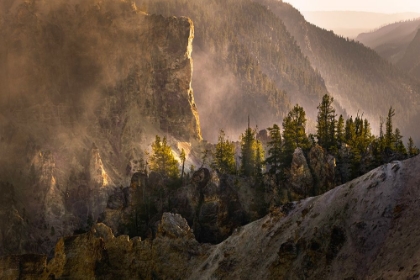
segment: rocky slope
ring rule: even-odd
[[[179,215],[165,213],[160,221],[157,236],[153,241],[134,238],[129,240],[127,236],[114,237],[110,229],[102,224],[95,225],[89,233],[61,239],[57,244],[54,258],[47,262],[45,257],[35,255],[11,256],[0,259],[0,278],[5,279],[15,279],[29,277],[33,279],[45,279],[49,277],[75,279],[89,278],[104,279],[120,278],[129,279],[333,279],[416,279],[420,273],[419,261],[420,227],[417,222],[419,211],[418,204],[420,175],[420,156],[401,162],[394,162],[380,167],[344,185],[335,188],[323,195],[288,204],[274,210],[264,218],[235,230],[232,236],[220,244],[212,246],[197,243],[185,220]]]
[[[12,185],[15,201],[8,201],[4,208],[17,210],[22,221],[32,230],[32,234],[25,237],[27,244],[8,244],[3,231],[0,237],[0,254],[15,252],[35,251],[30,246],[38,247],[36,251],[46,253],[58,237],[72,232],[76,229],[88,227],[105,208],[109,194],[115,186],[129,185],[132,175],[145,167],[146,154],[155,135],[166,135],[175,153],[179,153],[177,143],[182,141],[186,146],[201,140],[199,120],[191,86],[192,74],[192,41],[195,33],[191,19],[147,15],[137,10],[131,1],[93,1],[1,1],[0,30],[0,178],[4,185]],[[7,224],[9,220],[0,220]]]

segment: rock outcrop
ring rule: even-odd
[[[235,229],[247,223],[250,219],[255,220],[258,216],[252,213],[252,207],[255,207],[255,202],[245,200],[245,196],[255,196],[255,191],[250,184],[244,181],[239,184],[235,184],[235,176],[224,175],[215,171],[211,172],[205,168],[201,168],[192,174],[191,179],[178,188],[173,189],[163,180],[152,173],[148,178],[144,173],[133,176],[131,187],[118,189],[110,197],[107,208],[100,217],[100,221],[110,226],[115,234],[128,234],[132,236],[138,235],[144,238],[155,236],[160,230],[156,223],[160,220],[164,212],[169,211],[182,215],[193,230],[198,241],[216,244],[228,238]],[[247,194],[240,193],[247,189]]]
[[[110,228],[102,224],[97,224],[87,233],[70,237],[61,238],[55,248],[54,258],[47,263],[45,256],[31,255],[15,256],[0,258],[0,279],[61,279],[65,278],[74,279],[157,279],[184,279],[190,275],[195,265],[199,264],[200,260],[208,255],[209,246],[199,244],[195,239],[185,219],[176,214],[165,213],[162,217],[156,239],[143,241],[139,238],[130,239],[123,235],[115,237]]]
[[[420,273],[418,261],[420,257],[420,226],[417,222],[420,211],[418,204],[420,177],[420,156],[402,162],[394,162],[380,167],[352,181],[333,189],[323,195],[288,204],[273,210],[269,215],[234,231],[233,235],[221,243],[213,246],[197,243],[185,220],[175,214],[165,213],[160,221],[156,239],[142,241],[137,238],[130,239],[126,236],[114,237],[109,228],[101,224],[95,225],[89,233],[61,239],[56,246],[55,257],[46,264],[44,256],[13,256],[0,259],[0,278],[11,279],[25,278],[30,275],[31,279],[48,279],[48,277],[80,279],[88,277],[99,279],[290,279],[416,279]]]
[[[297,148],[294,153],[293,156],[290,171],[290,175],[289,182],[292,192],[296,193],[298,197],[306,197],[313,193],[314,181],[305,156],[301,148]]]
[[[16,192],[16,208],[21,213],[24,207],[38,244],[55,243],[58,236],[71,234],[75,230],[87,230],[107,205],[109,194],[121,186],[128,186],[133,174],[145,169],[146,153],[155,135],[166,135],[175,153],[179,153],[176,147],[178,142],[195,143],[201,139],[199,120],[191,85],[193,68],[191,55],[194,26],[190,19],[145,14],[137,9],[132,1],[92,0],[79,2],[16,1],[11,5],[3,5],[0,14],[0,82],[2,89],[0,96],[0,180],[14,185]],[[46,245],[35,252],[48,253],[52,247]]]
[[[332,155],[328,154],[327,151],[317,144],[311,148],[308,154],[309,161],[309,165],[313,173],[315,186],[314,185],[315,190],[314,194],[321,194],[326,192],[330,190],[336,186],[335,177],[335,165],[336,167],[335,159]]]
[[[419,211],[416,198],[420,193],[417,187],[420,181],[420,156],[403,162],[394,162],[380,167],[344,185],[337,187],[321,196],[310,198],[284,207],[262,219],[244,227],[215,249],[210,257],[193,274],[190,278],[210,279],[214,277],[221,279],[233,278],[264,279],[415,279],[420,272],[417,262],[419,258],[418,234],[420,229],[416,222]],[[251,239],[252,245],[248,245]]]
[[[286,184],[290,190],[293,199],[296,200],[308,197],[322,194],[335,187],[336,185],[336,165],[334,156],[327,153],[328,152],[316,143],[309,151],[306,157],[301,148],[297,148],[294,152],[290,169],[288,173],[289,177],[288,181]]]

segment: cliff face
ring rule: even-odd
[[[165,213],[159,223],[156,239],[142,241],[137,238],[129,239],[125,235],[115,238],[109,228],[101,224],[95,225],[89,233],[61,239],[56,246],[54,258],[47,264],[42,256],[15,256],[0,259],[0,278],[11,279],[30,276],[34,279],[47,279],[52,276],[81,279],[87,275],[99,279],[125,278],[160,279],[416,279],[420,272],[418,261],[420,257],[420,226],[417,222],[420,211],[418,204],[420,175],[420,156],[401,162],[394,162],[380,167],[350,182],[331,190],[323,195],[288,204],[274,210],[264,218],[235,230],[231,237],[217,245],[198,244],[184,219],[178,215]]]
[[[187,18],[150,16],[138,11],[131,1],[92,1],[67,2],[29,1],[13,2],[3,1],[0,16],[0,142],[0,180],[14,185],[17,210],[34,229],[34,233],[28,243],[39,244],[43,253],[58,236],[71,233],[75,229],[88,227],[106,205],[108,194],[114,186],[128,185],[132,175],[144,166],[145,155],[155,134],[165,135],[176,152],[177,141],[194,142],[201,140],[200,127],[191,84],[192,76],[192,61],[191,57],[194,29],[192,21]],[[0,254],[26,251],[24,246],[19,250],[5,251],[0,244]]]

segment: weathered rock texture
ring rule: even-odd
[[[309,168],[307,161],[303,152],[301,148],[297,148],[294,153],[293,156],[290,171],[290,177],[289,181],[291,189],[296,194],[301,197],[306,197],[310,195],[313,191],[314,183],[313,177]]]
[[[15,190],[16,208],[21,214],[25,213],[40,252],[48,252],[58,236],[71,233],[76,229],[86,229],[105,208],[108,198],[114,187],[127,186],[133,174],[144,169],[145,153],[155,135],[165,135],[177,154],[177,141],[193,142],[201,139],[199,122],[191,86],[192,72],[192,42],[194,35],[193,22],[187,18],[150,16],[138,11],[131,1],[92,1],[2,1],[0,15],[0,180],[14,185]],[[9,251],[1,239],[0,244],[0,254],[26,252],[31,250]]]
[[[217,245],[211,246],[197,243],[184,219],[177,215],[165,213],[160,222],[156,240],[139,241],[138,237],[130,240],[125,236],[115,238],[108,227],[98,224],[87,234],[61,239],[56,247],[55,257],[47,265],[42,257],[21,256],[7,257],[0,260],[0,278],[16,279],[30,275],[35,279],[46,279],[51,276],[79,279],[89,276],[98,279],[124,278],[159,279],[416,279],[420,273],[420,226],[417,222],[420,211],[418,204],[420,177],[420,156],[403,162],[394,162],[380,167],[344,185],[335,188],[324,195],[285,205],[259,220],[236,230],[231,237]]]
[[[328,154],[322,147],[317,144],[311,148],[308,155],[309,161],[309,165],[312,171],[315,185],[314,186],[316,194],[321,194],[335,187],[335,165],[336,167],[335,159],[332,155]]]
[[[192,174],[191,179],[179,188],[171,188],[165,181],[160,179],[153,173],[148,177],[144,174],[136,174],[133,178],[131,186],[117,190],[111,195],[106,209],[100,217],[100,221],[111,227],[116,234],[128,234],[132,236],[138,235],[144,238],[154,236],[159,229],[156,222],[160,220],[164,212],[172,211],[183,216],[194,231],[197,241],[216,244],[228,238],[235,229],[258,217],[258,214],[253,213],[256,203],[249,198],[255,196],[255,191],[250,184],[241,179],[240,184],[235,176],[224,175],[215,171],[211,172],[207,168],[202,168]]]
[[[54,258],[47,263],[45,257],[30,255],[5,257],[0,260],[0,279],[11,279],[27,278],[36,279],[157,279],[183,279],[190,275],[195,266],[199,264],[201,260],[207,256],[209,246],[199,245],[185,220],[180,215],[165,213],[162,218],[157,236],[153,241],[147,240],[143,241],[139,238],[134,238],[130,240],[128,236],[115,237],[110,229],[103,224],[96,224],[88,233],[60,239],[55,248]]]
[[[307,157],[301,148],[297,148],[294,152],[290,168],[288,172],[289,177],[286,183],[286,187],[288,188],[293,200],[298,200],[310,196],[314,196],[322,194],[335,187],[336,185],[336,167],[335,158],[320,146],[316,143],[309,151]]]

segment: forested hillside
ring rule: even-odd
[[[356,39],[356,40],[373,49],[384,58],[393,63],[397,63],[403,57],[407,47],[414,38],[420,26],[420,19],[416,19],[418,20],[402,21],[389,24],[371,32],[359,34]]]
[[[357,40],[376,51],[381,56],[397,66],[402,70],[418,81],[420,81],[420,19],[417,20],[398,22],[388,25],[369,33],[360,34],[357,38]]]
[[[193,20],[195,28],[194,51],[193,50],[194,66],[193,86],[200,115],[204,139],[216,141],[216,132],[222,127],[230,135],[238,135],[237,127],[243,127],[246,123],[248,114],[261,127],[267,127],[284,116],[291,104],[298,102],[305,105],[314,104],[327,90],[320,74],[313,69],[287,30],[282,21],[266,8],[249,0],[207,1],[202,0],[190,1],[184,0],[166,1],[138,0],[137,5],[151,14],[187,16]]]
[[[418,83],[371,50],[359,43],[342,38],[308,23],[299,12],[287,3],[269,0],[211,1],[163,1],[137,0],[138,6],[150,13],[191,17],[195,25],[194,57],[194,71],[193,86],[200,115],[204,139],[215,141],[217,131],[222,127],[228,135],[238,135],[237,127],[246,125],[247,114],[261,127],[265,127],[282,118],[291,105],[298,103],[305,107],[310,107],[327,91],[333,95],[337,103],[338,112],[342,112],[341,107],[347,109],[347,114],[355,116],[359,112],[363,112],[371,119],[375,131],[379,124],[380,118],[392,104],[398,114],[396,122],[405,134],[411,134],[408,122],[412,122],[419,110],[419,98],[420,87]],[[313,125],[314,111],[307,113],[310,119],[309,126]],[[417,142],[420,137],[413,135]]]
[[[418,29],[414,38],[407,47],[406,51],[405,51],[404,55],[400,61],[398,61],[397,66],[406,71],[414,78],[420,80],[420,29]]]
[[[379,119],[391,104],[399,115],[396,121],[397,125],[402,128],[403,133],[408,134],[416,133],[409,128],[418,118],[420,94],[420,84],[384,59],[380,57],[377,53],[357,42],[340,37],[329,31],[324,30],[306,22],[302,15],[290,5],[281,1],[264,0],[255,1],[266,6],[283,20],[289,32],[293,35],[303,52],[308,58],[314,68],[319,70],[326,83],[328,90],[339,104],[346,109],[348,114],[355,116],[358,111],[362,112],[374,122],[374,127],[378,127]],[[420,140],[420,136],[418,133],[415,138]]]

